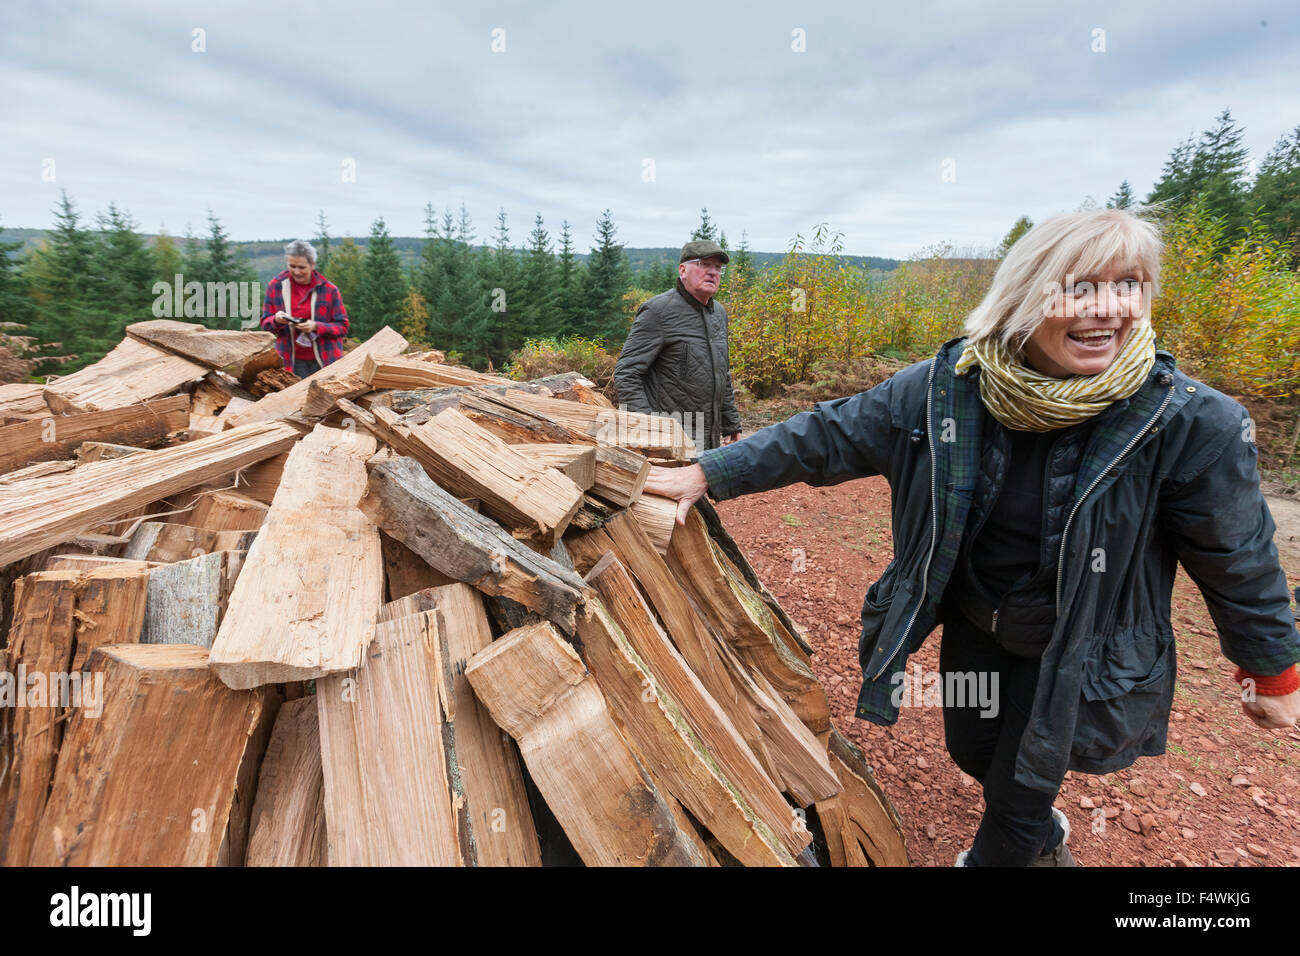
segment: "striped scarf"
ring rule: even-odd
[[[1008,429],[1031,432],[1044,432],[1077,424],[1101,412],[1118,400],[1131,396],[1142,386],[1155,362],[1155,334],[1149,321],[1135,320],[1126,341],[1109,367],[1093,375],[1076,375],[1061,379],[1038,373],[1024,364],[1022,352],[1014,355],[994,336],[967,344],[955,367],[956,374],[962,375],[977,363],[983,370],[979,380],[981,398],[987,410]]]

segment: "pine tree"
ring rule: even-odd
[[[351,237],[345,237],[331,257],[331,269],[333,274],[329,279],[338,288],[350,321],[349,335],[353,337],[359,336],[355,329],[357,320],[356,310],[365,267],[364,253]]]
[[[523,265],[520,286],[521,312],[520,331],[524,339],[542,336],[553,324],[558,291],[556,263],[549,234],[544,227],[544,222],[540,212],[536,215]],[[517,349],[522,342],[512,346]]]
[[[427,314],[426,327],[430,342],[443,349],[451,349],[454,321],[449,301],[448,266],[454,241],[453,220],[450,210],[446,210],[442,219],[442,232],[439,231],[437,215],[431,203],[427,202],[425,208],[425,238],[422,244],[420,256],[413,275],[413,284],[423,298]]]
[[[582,332],[585,336],[611,343],[625,339],[628,325],[621,297],[630,289],[631,272],[623,246],[615,241],[616,228],[609,209],[605,209],[597,223],[597,245],[592,248],[583,282],[583,315]]]
[[[582,271],[574,250],[570,224],[565,220],[562,224],[556,274],[556,298],[551,320],[544,332],[547,336],[559,337],[576,331],[580,323],[579,311],[581,304]]]
[[[523,338],[518,260],[510,244],[506,213],[503,208],[498,211],[493,248],[480,259],[481,282],[492,312],[493,332],[488,356],[494,364],[502,364],[507,360],[510,352],[522,344]]]
[[[400,320],[401,305],[407,294],[407,285],[400,258],[389,234],[383,218],[379,217],[373,222],[365,254],[361,281],[357,296],[356,316],[352,316],[351,328],[355,335],[364,341],[384,327]]]
[[[93,342],[100,338],[99,331],[90,325],[91,295],[90,269],[95,243],[90,233],[81,226],[80,217],[72,200],[64,190],[54,213],[54,226],[43,249],[25,262],[23,271],[36,301],[35,315],[30,330],[40,343],[60,343],[60,351],[74,357],[58,371],[65,374],[98,359],[103,353],[93,354]]]
[[[708,212],[707,207],[702,207],[701,212],[701,219],[700,223],[692,234],[692,240],[717,240],[717,232],[716,227],[710,218]]]
[[[115,346],[124,335],[125,325],[152,317],[151,306],[154,299],[152,288],[155,281],[155,262],[129,214],[110,203],[107,212],[98,217],[100,234],[94,246],[88,271],[91,286],[90,329],[94,330],[93,348],[103,354]]]
[[[1239,229],[1245,222],[1246,185],[1245,180],[1248,151],[1241,143],[1244,131],[1233,122],[1229,111],[1225,109],[1219,116],[1215,128],[1204,131],[1198,142],[1190,137],[1174,149],[1148,199],[1148,203],[1162,203],[1176,212],[1200,195],[1204,197],[1206,212],[1215,217],[1224,219],[1224,243],[1235,238]]]
[[[19,269],[20,264],[15,255],[23,246],[23,242],[0,242],[0,323],[13,323],[26,327],[34,315],[34,303],[27,290]],[[4,231],[0,227],[0,235]]]
[[[1033,227],[1033,221],[1026,216],[1021,216],[1013,225],[998,248],[997,258],[1004,258],[1012,246],[1026,233]]]
[[[321,275],[326,275],[328,270],[331,247],[331,238],[329,234],[327,221],[323,209],[318,211],[316,226],[316,234],[313,240],[317,253],[317,260],[315,268]]]
[[[1300,267],[1300,125],[1288,136],[1284,134],[1267,156],[1255,180],[1248,201],[1249,207],[1279,242],[1291,241],[1291,260],[1294,267]]]
[[[1123,180],[1115,194],[1106,202],[1106,208],[1111,209],[1127,209],[1134,205],[1134,198],[1132,190],[1128,180]]]

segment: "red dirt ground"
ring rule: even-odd
[[[1300,866],[1300,731],[1261,730],[1240,712],[1239,689],[1230,679],[1235,667],[1220,654],[1215,629],[1196,587],[1180,568],[1171,612],[1177,641],[1178,673],[1167,755],[1141,758],[1132,767],[1106,776],[1068,773],[1056,804],[1071,820],[1070,850],[1082,866]],[[888,729],[852,716],[861,677],[857,661],[858,619],[865,590],[885,568],[892,554],[888,484],[881,478],[868,478],[822,489],[800,484],[718,504],[724,522],[772,593],[807,631],[815,650],[813,668],[826,688],[836,725],[862,749],[902,819],[909,852],[914,865],[952,866],[958,852],[970,845],[984,807],[979,785],[957,768],[945,750],[940,707],[905,707],[898,722]],[[1280,532],[1275,536],[1292,589],[1300,582],[1300,554]],[[908,663],[937,671],[941,628]],[[805,551],[805,570],[794,572],[795,548]]]

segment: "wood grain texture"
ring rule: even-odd
[[[84,709],[74,712],[60,754],[49,797],[37,831],[29,863],[39,866],[150,866],[215,865],[219,859],[244,750],[261,714],[261,694],[229,689],[209,672],[206,650],[186,645],[114,645],[96,649],[87,666],[103,675],[103,713],[94,718]]]
[[[900,820],[884,792],[876,782],[860,750],[840,734],[838,729],[832,728],[828,741],[828,750],[832,765],[843,784],[842,792],[815,804],[833,866],[910,866]]]
[[[376,449],[370,435],[320,425],[294,447],[266,521],[250,549],[211,652],[212,669],[231,687],[244,688],[272,682],[304,680],[355,669],[361,662],[367,630],[383,600],[383,571],[378,531],[356,505],[366,485],[365,461]]]
[[[115,460],[91,463],[42,481],[39,490],[22,485],[0,486],[0,566],[68,540],[133,509],[190,488],[285,450],[297,441],[301,434],[291,426],[280,422],[254,425],[165,449],[150,451]]]
[[[483,511],[511,529],[517,536],[535,541],[542,548],[549,549],[558,539],[581,504],[583,491],[561,472],[528,458],[454,409],[445,410],[424,425],[413,428],[388,409],[378,406],[368,412],[343,399],[338,407],[373,434],[393,447],[398,453],[417,460],[440,487],[458,497],[479,498]]]
[[[97,411],[145,403],[172,393],[207,374],[206,367],[145,343],[126,337],[102,359],[67,376],[47,378],[44,398],[52,411],[62,414]]]
[[[318,713],[315,697],[304,697],[282,704],[259,773],[257,793],[253,807],[245,866],[325,866],[327,861],[327,842]]]
[[[498,524],[474,511],[435,483],[416,460],[401,457],[372,464],[366,492],[360,503],[361,510],[384,531],[401,542],[430,565],[452,579],[469,584],[486,594],[507,596],[572,632],[575,610],[586,587],[579,577],[510,536]]]
[[[185,430],[189,422],[189,395],[176,395],[145,404],[65,415],[48,415],[0,428],[0,472],[8,472],[36,462],[70,458],[87,439],[143,446],[161,443],[171,434]]]
[[[227,330],[211,329],[196,323],[187,323],[169,319],[157,319],[126,325],[125,332],[130,337],[211,368],[221,370],[238,379],[247,380],[263,369],[280,365],[280,360],[274,346],[275,337],[272,333],[258,330]]]
[[[457,583],[424,591],[436,605],[450,669],[456,752],[463,780],[480,866],[541,866],[540,849],[515,748],[474,695],[464,671],[469,659],[493,642],[481,595],[465,584]]]
[[[455,752],[446,739],[454,735],[447,697],[446,670],[435,612],[425,612],[375,624],[363,668],[317,682],[317,695],[330,866],[424,865],[451,866],[472,864],[474,850],[461,795],[454,792]]]
[[[472,657],[465,673],[480,701],[485,705],[498,725],[515,737],[531,776],[585,864],[592,866],[701,866],[710,863],[695,834],[681,829],[670,803],[673,798],[659,791],[634,754],[609,713],[604,696],[578,656],[553,625],[545,622],[512,631]]]

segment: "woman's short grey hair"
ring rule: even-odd
[[[286,245],[285,250],[286,259],[287,258],[296,256],[306,258],[313,267],[316,265],[317,255],[315,248],[307,241],[299,239],[293,241]]]
[[[996,335],[1013,354],[1024,344],[1047,315],[1053,313],[1069,280],[1091,281],[1110,266],[1133,271],[1143,284],[1142,314],[1133,320],[1150,321],[1152,303],[1158,293],[1162,243],[1157,225],[1123,209],[1104,209],[1056,215],[1033,227],[1014,243],[996,272],[987,295],[965,321],[965,332],[969,343]]]

